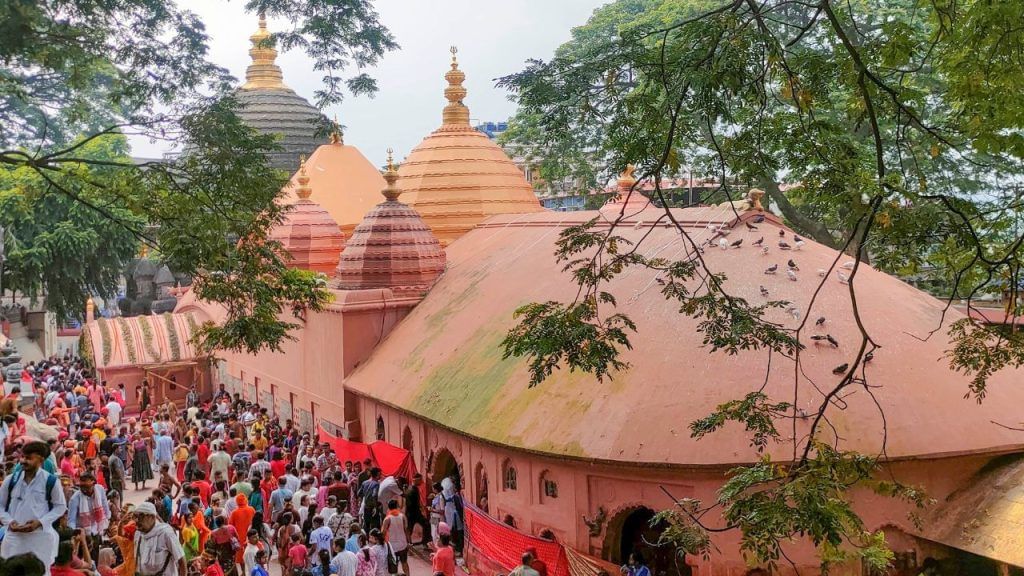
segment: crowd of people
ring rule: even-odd
[[[263,409],[221,389],[204,399],[193,387],[184,398],[184,406],[154,398],[154,390],[145,382],[133,391],[97,380],[80,359],[67,357],[27,365],[21,387],[32,386],[35,401],[27,404],[17,388],[0,401],[0,457],[6,464],[0,491],[0,574],[52,574],[56,576],[261,576],[363,576],[410,575],[409,553],[419,548],[437,576],[454,576],[464,542],[464,511],[457,478],[430,485],[418,473],[411,478],[388,477],[370,461],[340,461],[330,447],[289,420],[282,423]],[[35,419],[50,426],[37,427],[27,415],[33,412]]]

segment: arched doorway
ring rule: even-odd
[[[475,479],[476,493],[475,504],[486,513],[489,512],[488,492],[489,490],[487,473],[485,468],[483,462],[478,462],[475,473]]]
[[[404,429],[402,439],[402,448],[411,452],[412,452],[413,448],[413,435],[411,429],[407,424]]]
[[[382,416],[378,416],[376,422],[376,440],[380,441],[385,440],[386,433],[384,420],[383,420]]]
[[[436,455],[433,461],[431,472],[431,481],[434,483],[439,483],[446,477],[450,477],[455,481],[457,486],[462,486],[461,478],[458,464],[452,453],[447,449],[443,447]]]
[[[691,570],[682,556],[676,554],[676,550],[669,546],[657,546],[659,538],[667,527],[664,522],[651,526],[655,514],[654,510],[643,506],[636,506],[622,511],[609,521],[605,544],[605,558],[620,566],[626,563],[631,553],[638,551],[654,576],[690,576]]]

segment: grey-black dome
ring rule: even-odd
[[[270,164],[275,168],[292,173],[297,170],[301,154],[308,156],[325,140],[317,134],[326,133],[329,122],[318,109],[292,90],[285,87],[269,88],[239,89],[235,96],[240,105],[237,114],[248,125],[263,134],[275,134],[279,136],[278,144],[281,149],[268,155]]]

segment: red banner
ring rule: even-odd
[[[517,530],[492,518],[473,506],[466,505],[465,510],[468,544],[489,560],[499,565],[506,570],[510,570],[521,564],[521,558],[524,552],[532,548],[536,551],[538,558],[546,564],[549,576],[571,576],[569,565],[565,552],[559,543],[528,535]]]
[[[341,462],[349,461],[361,462],[368,458],[372,460],[375,466],[379,467],[385,477],[390,476],[406,478],[411,481],[412,477],[417,471],[411,454],[408,450],[395,446],[384,441],[376,441],[369,445],[364,443],[351,441],[340,437],[333,436],[320,427],[319,432],[320,441],[328,444]]]

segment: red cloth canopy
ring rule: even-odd
[[[368,444],[352,441],[330,434],[321,426],[318,431],[321,441],[328,444],[341,462],[349,461],[362,462],[369,457],[381,470],[383,475],[406,478],[411,481],[412,477],[416,472],[415,464],[409,451],[381,440]]]
[[[511,570],[521,563],[521,557],[529,548],[535,548],[538,558],[546,564],[549,576],[571,576],[568,560],[562,546],[557,542],[546,540],[523,533],[490,517],[475,507],[468,504],[464,506],[468,544],[476,549],[481,554],[506,570]]]

